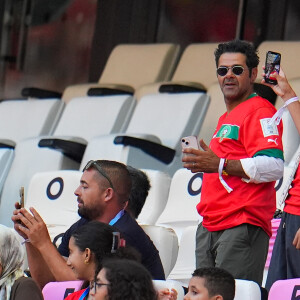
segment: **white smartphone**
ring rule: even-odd
[[[198,141],[197,136],[186,136],[188,137],[183,137],[181,140],[181,145],[182,149],[189,148],[199,149],[199,145]]]

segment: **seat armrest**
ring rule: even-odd
[[[39,141],[38,146],[40,147],[44,147],[54,149],[60,151],[66,156],[70,158],[79,163],[81,162],[83,155],[87,145],[87,143],[84,139],[70,140],[65,139],[61,138],[44,138]]]
[[[0,142],[0,148],[5,148],[14,149],[16,145],[16,143],[14,141],[6,139],[1,139]]]
[[[198,92],[202,92],[206,93],[207,89],[200,83],[194,82],[190,82],[186,81],[188,82],[170,82],[162,83],[159,88],[159,92],[162,93],[185,93]]]
[[[97,86],[89,88],[87,93],[89,97],[90,96],[100,96],[119,95],[133,95],[134,91],[135,90],[131,87],[126,85],[110,84],[102,84],[104,85],[98,84]]]
[[[125,146],[131,146],[137,148],[150,155],[160,161],[166,164],[170,164],[173,160],[176,152],[175,150],[157,143],[147,140],[135,137],[129,136],[116,136],[114,140],[114,144],[121,144]]]
[[[62,95],[62,93],[57,92],[43,89],[31,87],[26,87],[28,88],[23,88],[21,93],[23,97],[27,97],[43,99],[55,98],[59,98],[60,99]]]

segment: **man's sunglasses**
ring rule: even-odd
[[[87,170],[91,167],[94,167],[103,177],[107,179],[109,183],[111,188],[114,189],[113,185],[111,180],[106,173],[97,162],[98,161],[90,160],[86,165],[83,170],[83,172]]]
[[[244,67],[243,67],[239,65],[235,65],[237,66],[230,67],[222,66],[218,68],[217,69],[217,73],[218,75],[223,77],[224,76],[227,74],[229,69],[231,69],[233,74],[237,76],[241,75],[244,71]]]

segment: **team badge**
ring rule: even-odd
[[[261,123],[262,130],[264,137],[272,136],[275,135],[279,135],[277,125],[275,123],[271,123],[270,125],[269,120],[272,118],[263,118],[265,119],[260,119],[260,123]]]
[[[224,138],[228,139],[232,139],[236,140],[238,139],[239,127],[236,125],[224,124],[224,126],[223,124],[215,136],[219,138],[219,142],[222,142]]]

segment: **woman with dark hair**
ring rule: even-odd
[[[102,269],[102,260],[105,258],[122,257],[135,260],[139,260],[140,258],[139,253],[134,249],[130,247],[125,247],[125,243],[120,237],[120,233],[115,230],[112,226],[96,221],[92,221],[80,227],[75,231],[74,231],[69,242],[70,254],[68,258],[67,263],[76,275],[77,279],[86,281],[85,282],[82,287],[86,287],[81,290],[71,294],[66,298],[67,300],[78,299],[82,300],[84,299],[88,299],[89,289],[89,283],[94,280],[96,270]]]
[[[153,286],[151,276],[147,270],[140,264],[134,261],[125,259],[117,260],[116,259],[112,260],[110,259],[103,262],[102,268],[98,274],[90,291],[91,299],[100,300],[121,300],[125,299],[130,300],[157,300],[157,294]]]

